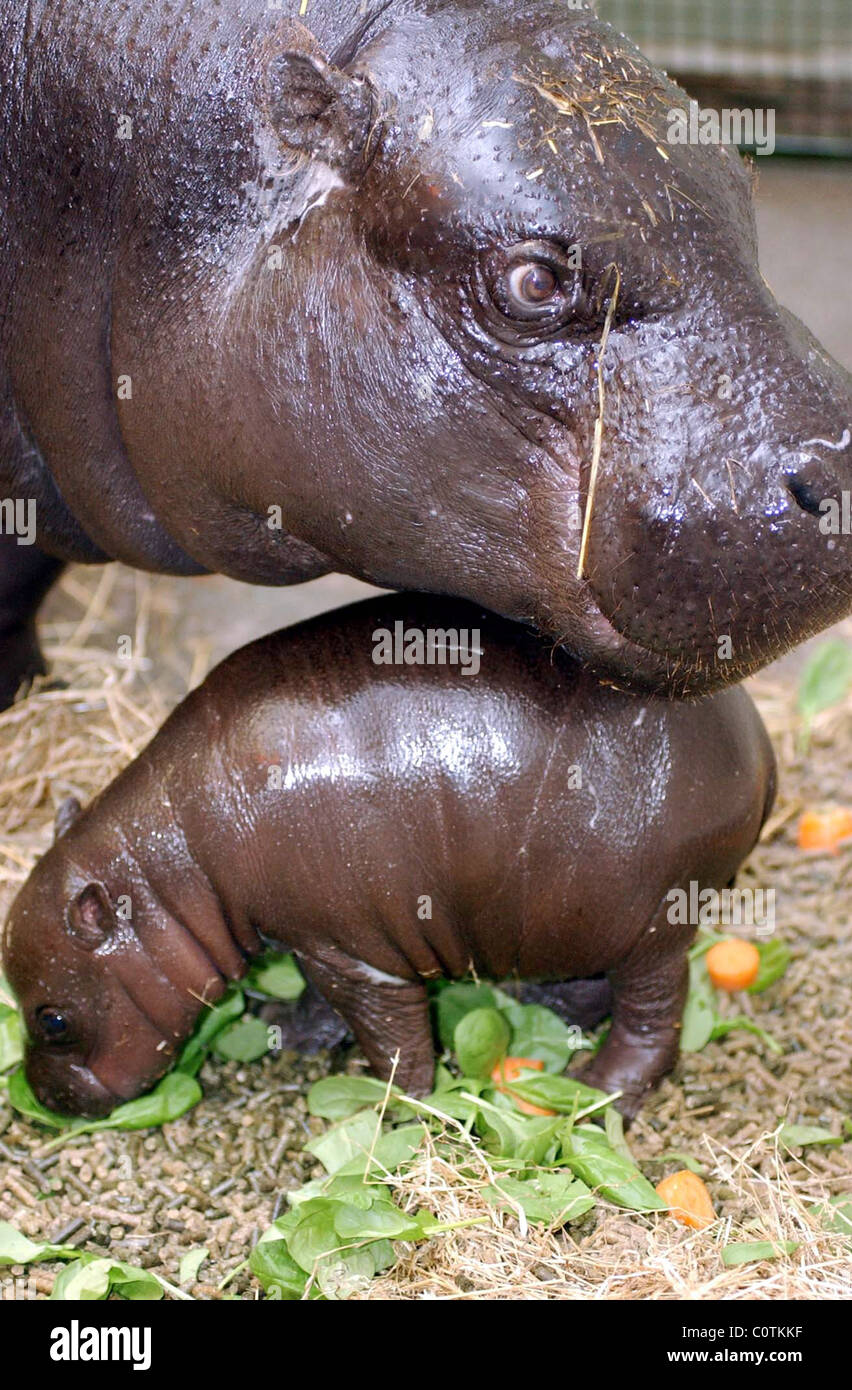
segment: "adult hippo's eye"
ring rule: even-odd
[[[59,1043],[68,1041],[70,1036],[70,1028],[69,1021],[63,1013],[50,1006],[43,1006],[36,1012],[36,1021],[43,1038],[50,1043]]]
[[[507,299],[521,311],[540,308],[551,303],[560,292],[560,281],[555,271],[548,265],[538,262],[527,262],[514,266],[509,272],[507,278]]]
[[[495,249],[481,260],[474,283],[475,300],[480,321],[492,335],[503,341],[514,344],[534,343],[552,337],[573,322],[582,299],[582,273],[569,256],[553,243],[529,242],[511,247]]]

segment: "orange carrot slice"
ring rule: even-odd
[[[738,938],[733,938],[714,944],[706,954],[706,965],[711,982],[719,989],[729,992],[741,991],[753,984],[758,974],[760,966],[760,956],[757,948],[754,944]]]
[[[852,809],[839,807],[822,810],[807,810],[801,817],[798,828],[798,845],[800,849],[809,852],[837,854],[840,845],[852,837]]]
[[[504,1088],[502,1083],[518,1082],[522,1072],[530,1070],[541,1072],[544,1070],[544,1063],[539,1059],[516,1057],[505,1057],[492,1072],[492,1079],[499,1090]]]
[[[510,1083],[518,1081],[522,1072],[526,1070],[544,1071],[544,1063],[538,1059],[515,1057],[506,1057],[494,1069],[491,1075],[492,1082],[498,1090],[511,1096],[517,1108],[527,1115],[548,1116],[555,1116],[558,1112],[540,1107],[513,1094]]]
[[[709,1191],[700,1177],[688,1170],[681,1170],[663,1179],[655,1188],[658,1194],[668,1207],[670,1215],[684,1224],[696,1229],[703,1229],[712,1224],[716,1217]]]

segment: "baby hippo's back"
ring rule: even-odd
[[[305,950],[319,940],[393,977],[439,974],[565,978],[607,971],[630,951],[670,889],[693,879],[725,887],[758,836],[773,790],[773,758],[765,731],[748,695],[737,688],[693,706],[630,696],[598,684],[567,654],[481,608],[454,600],[390,594],[256,641],[219,666],[165,727],[196,746],[193,755],[177,760],[184,825],[226,907],[247,916],[266,937],[290,949]],[[226,815],[198,762],[229,780]]]

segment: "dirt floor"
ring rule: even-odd
[[[799,752],[795,698],[801,651],[750,683],[780,755],[781,781],[777,811],[740,881],[776,889],[778,932],[794,956],[786,976],[765,995],[746,998],[745,1008],[778,1040],[784,1054],[775,1056],[756,1038],[738,1033],[682,1060],[675,1075],[646,1106],[630,1135],[637,1160],[654,1182],[678,1164],[659,1157],[676,1150],[702,1161],[721,1223],[707,1232],[691,1231],[668,1220],[602,1209],[557,1236],[520,1231],[514,1218],[492,1212],[477,1189],[428,1155],[400,1186],[403,1201],[428,1206],[444,1220],[485,1215],[488,1223],[405,1251],[398,1266],[363,1293],[369,1298],[847,1298],[852,1296],[852,1263],[845,1243],[822,1233],[806,1208],[822,1196],[852,1191],[852,1143],[788,1153],[771,1137],[780,1120],[820,1125],[839,1135],[852,1113],[852,846],[825,858],[804,856],[795,843],[800,809],[822,803],[852,805],[852,701],[819,717],[809,753]],[[306,1085],[334,1067],[362,1068],[357,1052],[329,1059],[283,1056],[253,1064],[207,1063],[202,1073],[204,1100],[184,1118],[159,1131],[82,1137],[48,1153],[49,1135],[18,1118],[0,1100],[0,1216],[34,1238],[70,1243],[151,1269],[175,1285],[180,1258],[190,1247],[206,1246],[210,1253],[189,1293],[196,1298],[258,1297],[256,1280],[240,1268],[257,1236],[283,1206],[287,1190],[323,1172],[302,1145],[323,1124],[306,1114]],[[142,578],[113,566],[104,572],[72,570],[49,602],[43,630],[54,673],[68,686],[42,689],[0,717],[0,919],[33,860],[48,844],[53,806],[70,792],[89,798],[148,740],[170,707],[221,655],[253,636],[369,591],[336,576],[290,592],[257,591],[218,579],[188,582]],[[763,170],[760,216],[766,278],[848,367],[852,367],[846,252],[852,241],[852,172],[847,165],[779,163]],[[797,1240],[800,1250],[788,1257],[726,1270],[718,1250],[731,1240]],[[5,1270],[4,1297],[45,1297],[53,1284],[54,1266],[36,1266],[28,1273]],[[132,637],[130,662],[117,655],[122,634]],[[840,633],[852,641],[852,621]]]

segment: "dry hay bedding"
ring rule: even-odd
[[[396,1181],[397,1198],[405,1207],[427,1206],[444,1222],[482,1217],[484,1222],[402,1250],[396,1267],[356,1295],[367,1298],[680,1299],[849,1298],[852,1284],[848,1243],[822,1232],[807,1209],[819,1197],[852,1192],[851,1145],[788,1152],[771,1136],[781,1118],[840,1131],[852,1108],[852,941],[848,910],[852,849],[833,857],[804,857],[795,845],[795,823],[801,806],[852,800],[852,701],[819,717],[807,757],[798,752],[794,678],[782,666],[751,683],[774,739],[782,770],[777,809],[740,882],[776,887],[779,931],[793,951],[789,971],[766,995],[746,997],[745,1008],[780,1041],[784,1055],[774,1056],[749,1034],[738,1033],[682,1059],[677,1072],[648,1103],[631,1132],[631,1147],[653,1182],[681,1163],[658,1159],[671,1151],[687,1152],[703,1162],[720,1221],[707,1232],[602,1206],[562,1233],[524,1228],[513,1215],[496,1213],[481,1195],[489,1173],[484,1155],[465,1164],[465,1176],[427,1145],[411,1170]],[[242,1265],[255,1239],[281,1209],[287,1191],[324,1172],[302,1145],[325,1125],[306,1111],[306,1086],[329,1071],[329,1060],[284,1054],[249,1065],[209,1060],[202,1071],[205,1098],[195,1109],[162,1130],[82,1136],[48,1152],[51,1137],[0,1102],[0,1216],[32,1238],[68,1243],[143,1267],[176,1285],[181,1257],[192,1247],[206,1246],[210,1253],[190,1291],[194,1298],[258,1298],[258,1285]],[[49,658],[65,689],[43,682],[30,697],[0,717],[0,912],[3,916],[29,866],[50,840],[53,805],[72,791],[87,800],[144,745],[180,695],[204,675],[211,652],[178,617],[185,586],[133,575],[114,566],[99,573],[70,570],[51,604],[43,633]],[[719,1249],[732,1240],[798,1241],[795,1255],[725,1269]],[[3,1271],[17,1280],[14,1297],[46,1297],[54,1281],[53,1266]],[[129,662],[117,654],[122,633],[133,637]],[[357,1074],[364,1064],[353,1051],[346,1068]]]

